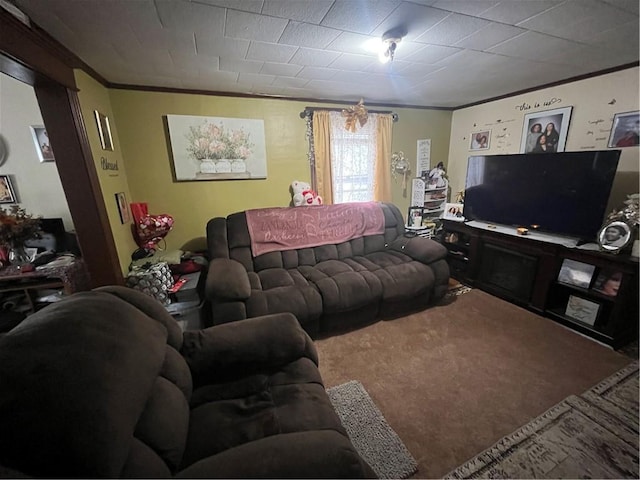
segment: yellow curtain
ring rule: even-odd
[[[375,201],[391,202],[392,198],[391,191],[391,153],[392,131],[392,117],[388,114],[378,114],[376,141],[376,162],[374,168],[374,182],[373,189]]]
[[[333,204],[331,164],[330,129],[330,111],[316,110],[313,114],[313,136],[315,163],[316,189],[318,194],[323,197],[323,204]]]

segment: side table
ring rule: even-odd
[[[62,289],[65,295],[90,289],[90,281],[85,262],[77,257],[71,264],[48,267],[46,265],[41,268],[28,272],[24,272],[17,266],[10,266],[0,269],[0,294],[11,292],[23,292],[27,298],[30,313],[36,310],[33,294],[36,290],[49,289]]]

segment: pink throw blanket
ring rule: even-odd
[[[335,244],[368,235],[380,234],[384,232],[384,216],[381,206],[374,202],[296,207],[259,209],[245,211],[251,242],[251,248],[254,257],[268,252],[306,248],[329,244]]]

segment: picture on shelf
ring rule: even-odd
[[[559,282],[588,289],[591,283],[592,278],[595,271],[595,266],[576,261],[569,259],[564,259],[558,277]]]
[[[612,221],[612,222],[605,224],[598,234],[598,242],[601,249],[613,253],[617,253],[629,244],[632,238],[630,226],[626,222],[620,221]]]
[[[423,213],[424,211],[423,207],[409,207],[407,221],[407,226],[414,228],[422,228]]]
[[[446,203],[443,214],[443,218],[450,220],[459,221],[464,221],[463,212],[463,203]]]
[[[622,279],[622,272],[618,271],[601,270],[596,279],[593,286],[593,290],[610,297],[616,297],[618,293]]]
[[[570,295],[568,301],[565,313],[565,315],[569,317],[589,325],[593,326],[596,322],[600,306],[597,302],[593,302],[577,296]]]

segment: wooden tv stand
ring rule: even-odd
[[[507,234],[484,228],[476,228],[460,222],[444,220],[440,241],[447,247],[451,276],[466,284],[476,287],[543,315],[612,347],[618,348],[638,338],[638,259],[627,254],[612,254],[578,248],[570,248],[561,244],[537,240],[530,237]],[[564,261],[575,261],[583,263],[586,270],[593,270],[591,281],[585,287],[565,283],[557,280]],[[623,275],[617,296],[608,296],[593,289],[598,274],[608,272],[619,272]],[[566,311],[570,299],[573,306],[577,301],[589,311],[581,320],[574,310]]]

